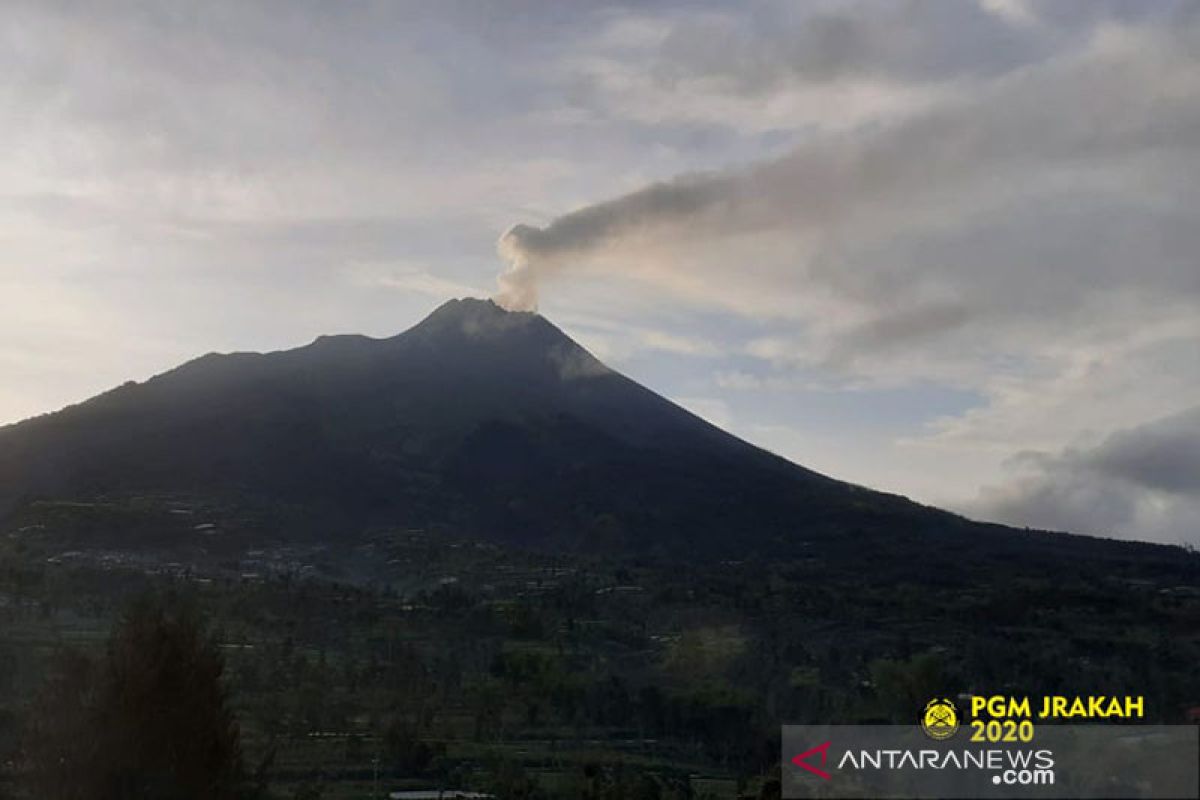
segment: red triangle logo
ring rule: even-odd
[[[826,780],[831,779],[831,774],[806,762],[808,758],[819,752],[820,754],[820,763],[823,767],[826,763],[828,755],[828,750],[831,745],[831,741],[827,741],[793,757],[791,763],[816,775]]]

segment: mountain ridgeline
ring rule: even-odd
[[[507,312],[489,301],[465,299],[446,302],[418,325],[395,337],[330,336],[289,352],[207,355],[139,384],[132,382],[68,409],[0,429],[0,513],[15,514],[37,502],[142,497],[187,497],[251,510],[264,535],[352,539],[362,531],[398,527],[446,530],[509,544],[570,551],[637,552],[684,558],[797,555],[816,545],[842,547],[849,553],[871,541],[898,546],[931,538],[960,547],[1054,547],[1118,547],[1099,540],[1024,532],[970,522],[954,515],[822,476],[731,436],[609,368],[538,314]],[[1121,544],[1123,554],[1140,546]]]

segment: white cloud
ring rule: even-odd
[[[640,330],[635,333],[641,343],[645,348],[684,355],[693,356],[716,356],[721,354],[722,348],[704,339],[689,337],[656,330]]]
[[[1037,24],[1037,17],[1031,5],[1024,0],[980,0],[980,6],[987,12],[995,15],[1006,22],[1018,27],[1027,27]]]
[[[425,265],[384,262],[359,262],[349,266],[345,271],[352,282],[359,285],[414,293],[434,298],[463,297],[476,297],[487,294],[476,287],[434,275]]]

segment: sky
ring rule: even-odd
[[[279,350],[331,333],[398,334],[451,296],[493,296],[512,307],[535,307],[611,366],[748,440],[823,473],[978,517],[1018,525],[1200,546],[1200,5],[1092,0],[941,2],[433,2],[7,2],[0,23],[0,423],[47,412],[210,351]]]

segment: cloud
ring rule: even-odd
[[[663,354],[690,359],[715,359],[728,355],[728,349],[722,344],[695,330],[673,330],[630,323],[591,313],[573,313],[566,311],[554,316],[555,321],[567,326],[575,337],[607,363],[615,365],[624,365],[632,360],[650,355]]]
[[[964,75],[995,74],[1038,59],[1050,50],[1037,32],[1012,26],[1014,14],[995,16],[993,11],[967,1],[944,7],[918,3],[880,5],[860,2],[815,9],[786,4],[760,4],[748,13],[697,13],[673,27],[661,44],[655,76],[669,84],[703,77],[725,81],[737,91],[755,93],[795,80],[826,82],[871,75],[903,80],[945,81]]]
[[[1188,195],[1189,189],[1171,176],[1169,164],[1194,174],[1200,147],[1200,66],[1194,56],[1200,37],[1194,24],[1176,32],[1155,28],[1101,29],[1082,51],[996,79],[984,89],[892,126],[804,143],[785,156],[745,168],[682,176],[565,214],[544,226],[516,225],[500,239],[500,253],[511,265],[501,279],[501,297],[518,307],[535,301],[538,282],[559,273],[565,265],[600,265],[617,277],[632,277],[676,292],[684,285],[691,299],[736,309],[755,288],[768,311],[783,291],[791,297],[825,291],[862,312],[911,313],[931,306],[1011,313],[1027,310],[1039,284],[1073,283],[1082,275],[1107,269],[1111,258],[1093,268],[1064,241],[1047,242],[1057,231],[1033,214],[1057,214],[1065,225],[1092,226],[1106,215],[1124,214],[1138,238],[1161,237],[1169,251],[1148,268],[1194,292],[1196,281],[1177,266],[1196,240],[1187,219],[1160,236],[1171,214],[1145,216],[1152,199],[1125,194],[1138,183]],[[1034,239],[1063,249],[1042,254],[1056,259],[1055,269],[1042,269],[1031,252],[998,268],[1017,270],[1013,287],[977,298],[965,295],[999,281],[999,275],[982,274],[970,264],[903,263],[881,249],[892,243],[915,252],[947,239],[947,231],[975,230],[981,239],[1023,218]],[[742,257],[760,261],[750,276],[721,249],[732,242],[747,245]],[[1099,291],[1130,280],[1130,270],[1115,270],[1093,284]],[[1066,193],[1083,208],[1057,207]],[[884,324],[877,313],[866,313],[860,323]],[[970,241],[955,255],[966,262]],[[1086,251],[1088,242],[1076,238],[1077,250]]]
[[[204,351],[284,348],[336,330],[391,335],[417,321],[438,291],[455,294],[490,283],[495,235],[519,208],[556,195],[563,182],[590,180],[595,170],[580,165],[571,148],[588,144],[607,161],[614,151],[532,121],[537,111],[562,104],[544,91],[539,65],[576,41],[591,12],[545,10],[536,17],[543,44],[532,43],[520,15],[442,4],[416,14],[411,7],[351,1],[334,11],[318,4],[211,3],[167,9],[123,2],[92,4],[14,0],[0,16],[0,148],[1,301],[27,310],[0,316],[0,333],[10,380],[0,395],[0,420],[5,422],[77,401],[129,379],[148,376]],[[346,265],[373,265],[372,280]],[[405,264],[430,265],[424,276]]]
[[[1076,48],[1103,24],[1162,25],[1187,12],[1186,2],[1140,3],[1077,0],[1035,5],[1018,2],[903,3],[839,2],[808,4],[759,0],[732,8],[718,4],[652,5],[633,11],[610,11],[595,20],[596,33],[573,48],[559,71],[571,112],[591,122],[618,120],[645,126],[644,141],[660,146],[676,137],[713,137],[727,147],[736,141],[730,134],[757,136],[777,148],[787,137],[808,138],[820,133],[845,132],[910,115],[944,99],[948,93],[970,91],[983,82],[1039,64]]]
[[[980,7],[985,11],[994,15],[1012,25],[1019,27],[1026,27],[1036,24],[1038,18],[1032,7],[1024,0],[981,0]]]
[[[643,329],[635,332],[640,345],[646,349],[653,350],[687,356],[702,357],[715,357],[722,354],[723,350],[719,345],[700,337],[692,337],[651,329]]]
[[[1144,489],[1173,494],[1200,496],[1200,407],[1164,420],[1112,434],[1103,444],[1075,459],[1082,462],[1096,472]]]
[[[985,489],[975,505],[975,511],[1007,523],[1126,537],[1132,534],[1162,542],[1200,544],[1200,406],[1177,415],[1113,433],[1096,445],[1066,449],[1056,454],[1026,453],[1013,462],[1020,474],[1006,484]]]
[[[361,262],[347,267],[347,272],[353,282],[361,285],[414,293],[435,298],[468,296],[478,296],[482,293],[478,288],[432,274],[427,267],[418,264]]]
[[[731,419],[729,409],[726,403],[719,398],[705,397],[675,397],[675,402],[687,409],[697,416],[713,425],[723,428],[728,429]]]

